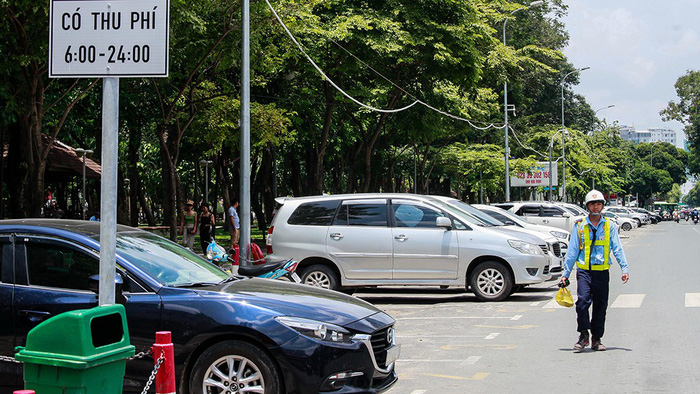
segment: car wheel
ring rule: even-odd
[[[510,292],[510,295],[514,294],[521,291],[525,286],[526,285],[517,285],[513,286]]]
[[[480,301],[500,301],[509,296],[514,285],[512,276],[508,269],[502,264],[492,261],[480,263],[472,273],[469,279],[471,290]]]
[[[339,290],[339,282],[337,276],[332,269],[325,265],[319,264],[315,264],[303,270],[302,279],[302,283],[327,289],[335,290]]]
[[[190,394],[210,394],[243,393],[251,392],[258,393],[275,394],[281,391],[280,374],[273,360],[260,348],[244,341],[231,340],[218,343],[208,349],[199,357],[194,365],[192,377],[190,381]]]
[[[632,225],[630,223],[626,222],[622,224],[621,228],[626,231],[630,231],[632,229]]]
[[[637,222],[637,227],[642,227],[642,223],[640,219],[635,218],[634,220]]]

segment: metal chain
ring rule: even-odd
[[[141,393],[142,394],[146,394],[152,383],[155,378],[157,372],[161,365],[165,359],[164,355],[161,355],[154,366],[154,370],[152,372]]]
[[[148,350],[142,351],[129,358],[126,359],[130,361],[132,360],[144,358],[151,355],[152,354],[152,350],[150,348],[146,349]]]
[[[17,360],[13,357],[8,356],[4,356],[0,355],[0,361],[3,361],[15,363],[22,363],[22,362]]]

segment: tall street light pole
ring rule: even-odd
[[[560,132],[569,134],[568,133],[565,129],[561,129],[556,132],[550,139],[549,150],[549,182],[548,197],[549,201],[552,201],[552,186],[553,188],[552,179],[552,160],[553,140]]]
[[[509,135],[508,106],[508,89],[507,78],[505,78],[504,85],[504,121],[505,143],[505,197],[506,201],[510,201],[510,187],[509,164]],[[544,1],[532,1],[527,7],[516,9],[509,14],[512,16],[515,12],[544,4]],[[506,29],[507,21],[511,18],[506,16],[503,26],[503,43],[504,47],[507,46],[506,41]]]
[[[561,110],[562,126],[562,130],[565,130],[565,124],[564,109],[565,105],[564,96],[564,86],[566,78],[570,75],[576,73],[590,69],[590,67],[585,67],[574,70],[568,73],[562,78],[561,85]],[[565,145],[565,136],[562,132],[562,161],[563,165],[562,190],[562,201],[566,202],[566,168]]]
[[[208,198],[209,198],[208,192],[209,176],[209,167],[214,163],[210,160],[200,160],[200,162],[199,162],[201,166],[205,167],[205,189],[204,200],[205,202],[209,202]]]
[[[595,111],[594,114],[595,115],[600,111],[606,109],[607,109],[615,107],[614,103],[613,105],[609,105],[605,107],[600,108]]]
[[[82,215],[82,219],[85,220],[86,218],[87,201],[86,196],[86,157],[93,155],[93,150],[87,150],[80,148],[76,148],[75,152],[78,157],[82,157],[82,201],[81,205]]]

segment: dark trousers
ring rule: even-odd
[[[606,313],[608,304],[609,292],[609,270],[599,271],[588,271],[577,268],[577,294],[578,298],[576,306],[578,331],[590,330],[593,338],[601,339],[604,334]],[[592,304],[592,316],[589,315],[589,310]]]

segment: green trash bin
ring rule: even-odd
[[[99,393],[122,394],[126,359],[134,355],[136,349],[130,343],[124,305],[115,304],[95,307],[91,309],[70,311],[53,317],[38,325],[28,333],[26,347],[17,347],[15,359],[24,362],[24,372],[25,388],[43,394],[88,394]]]

